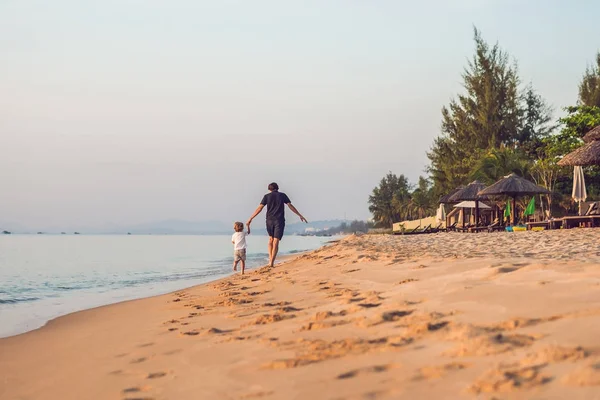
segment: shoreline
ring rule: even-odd
[[[192,290],[197,287],[210,284],[225,279],[229,278],[240,272],[231,271],[224,275],[217,275],[203,282],[157,294],[147,296],[143,295],[139,297],[102,304],[95,306],[89,307],[79,310],[69,312],[44,320],[41,326],[21,332],[15,334],[11,334],[7,336],[0,336],[0,340],[11,338],[23,335],[43,329],[49,324],[61,318],[88,311],[135,301],[149,299],[157,297],[170,295],[176,292],[184,290]],[[302,255],[319,249],[300,251],[290,254],[285,254],[278,257],[279,261],[278,266],[292,261]],[[260,266],[245,270],[249,273],[265,266]],[[327,246],[326,242],[321,248]]]
[[[192,399],[205,398],[262,399],[313,398],[317,399],[468,398],[481,397],[541,398],[550,397],[581,399],[595,398],[600,381],[600,351],[597,340],[600,335],[600,253],[597,249],[600,231],[587,230],[465,235],[448,233],[415,237],[373,236],[350,237],[285,261],[272,268],[264,267],[167,294],[108,305],[59,317],[38,330],[0,340],[0,397],[40,399]]]

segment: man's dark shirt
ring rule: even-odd
[[[285,193],[281,193],[277,191],[274,191],[269,193],[264,196],[261,202],[262,205],[267,206],[267,210],[266,219],[273,221],[285,221],[285,204],[292,203],[288,197]]]

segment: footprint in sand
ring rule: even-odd
[[[286,306],[281,308],[280,307],[279,311],[287,313],[291,312],[295,312],[302,311],[302,309],[301,308],[297,308],[292,306]]]
[[[131,398],[133,397],[128,397],[123,400],[154,400],[154,398],[150,397],[139,397]]]
[[[357,305],[364,308],[373,308],[378,307],[382,304],[380,303],[358,303]]]
[[[336,321],[330,321],[314,322],[310,322],[306,325],[305,325],[299,330],[302,331],[311,331],[330,328],[337,326],[348,324],[351,321],[343,320],[340,320]]]
[[[409,278],[405,279],[397,283],[397,285],[400,285],[413,282],[417,282],[419,280],[417,279],[412,278]]]
[[[125,394],[134,393],[146,392],[150,390],[152,388],[149,386],[145,386],[141,387],[132,387],[124,389],[121,391]]]
[[[386,365],[381,365],[373,366],[357,369],[338,375],[336,379],[346,379],[353,378],[359,375],[363,374],[376,373],[380,373],[385,372],[394,367],[391,363]]]
[[[418,374],[412,379],[417,380],[434,379],[443,377],[452,371],[456,371],[464,369],[470,365],[463,363],[459,363],[456,362],[452,363],[446,364],[439,366],[429,366],[418,369]]]
[[[287,306],[293,303],[286,301],[281,301],[283,302],[271,303],[264,303],[263,306],[268,307],[274,307],[279,306],[277,307]]]
[[[167,373],[165,372],[156,372],[154,373],[149,373],[146,378],[147,379],[155,379],[163,377],[167,375]]]
[[[264,314],[252,322],[251,322],[247,325],[263,325],[278,322],[287,319],[294,318],[295,316],[296,315],[268,314]]]
[[[546,364],[532,366],[522,367],[514,367],[500,368],[492,370],[476,381],[469,389],[472,392],[478,394],[482,393],[505,392],[509,392],[517,390],[523,390],[538,387],[550,382],[553,378],[548,375],[541,373]]]

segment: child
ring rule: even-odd
[[[244,232],[244,227],[243,223],[239,222],[234,222],[234,230],[235,232],[232,237],[232,242],[234,245],[234,259],[233,270],[237,272],[237,265],[241,260],[241,272],[243,275],[245,270],[246,252],[246,236],[250,233],[250,229],[248,226],[248,233]]]

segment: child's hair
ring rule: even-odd
[[[244,224],[241,222],[235,222],[234,225],[234,231],[237,232],[242,232],[244,228]]]

